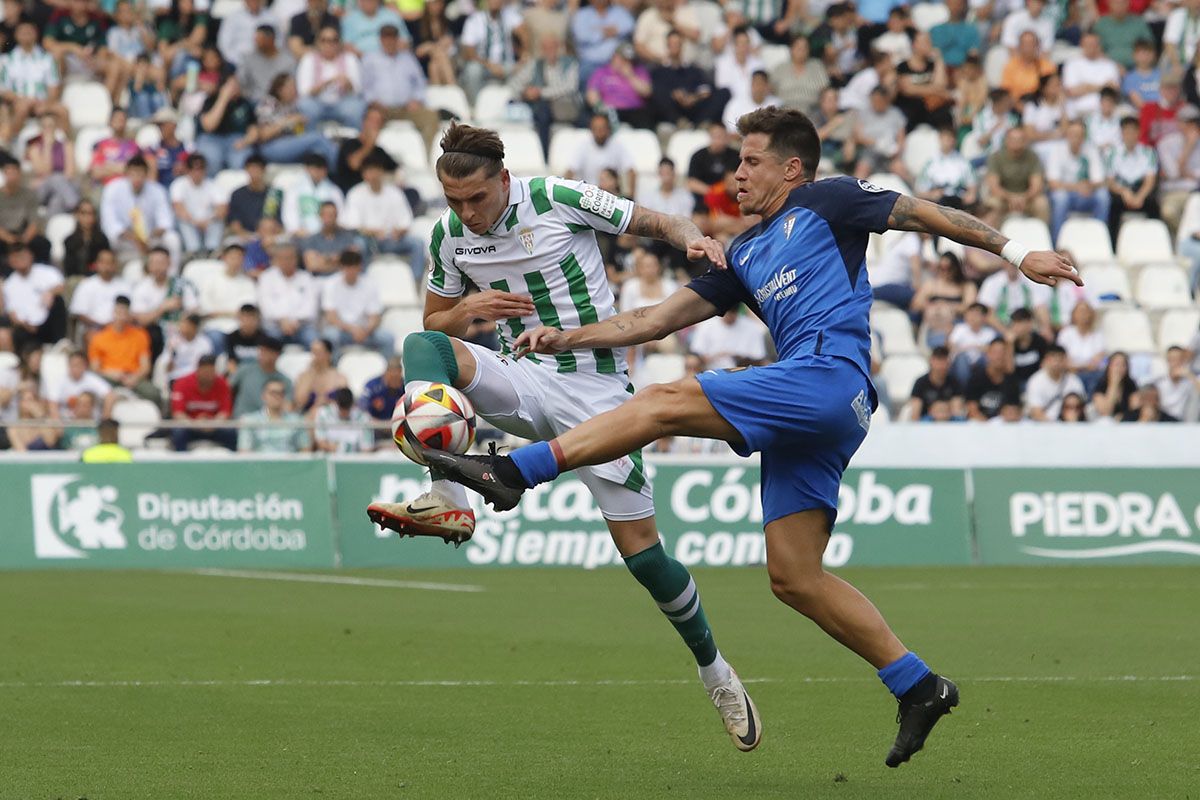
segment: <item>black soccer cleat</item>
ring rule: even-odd
[[[506,511],[517,506],[523,493],[527,487],[514,485],[504,482],[498,472],[497,465],[499,461],[493,442],[488,456],[458,455],[435,449],[421,451],[428,465],[448,478],[480,494],[497,511]]]
[[[954,683],[942,676],[933,676],[937,679],[932,686],[932,692],[926,691],[922,696],[908,700],[900,699],[897,718],[900,728],[895,741],[885,760],[886,767],[895,768],[906,762],[923,747],[927,737],[942,716],[949,714],[959,701],[959,691]]]

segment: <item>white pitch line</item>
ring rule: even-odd
[[[275,679],[230,680],[86,680],[27,682],[0,682],[0,689],[58,688],[211,688],[300,687],[454,688],[571,687],[614,687],[692,685],[695,679],[628,680],[618,679],[604,680],[528,680],[524,681],[472,680],[331,680]],[[1082,676],[988,676],[958,679],[961,684],[984,683],[1168,683],[1200,681],[1200,675],[1186,675],[1160,676],[1117,675],[1088,677]],[[803,677],[782,681],[771,678],[742,679],[747,684],[776,683],[829,684],[858,683],[874,683],[874,678],[838,677]]]
[[[474,593],[486,591],[484,586],[370,578],[347,576],[300,573],[214,569],[196,569],[191,574],[221,577],[344,585]]]

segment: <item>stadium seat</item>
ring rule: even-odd
[[[959,150],[963,157],[969,160],[975,159],[983,154],[983,147],[975,136],[966,136],[960,144]]]
[[[1193,306],[1187,274],[1183,269],[1173,264],[1152,264],[1144,267],[1139,273],[1136,285],[1135,297],[1139,305],[1147,309],[1153,310],[1171,308],[1182,308]]]
[[[69,213],[60,213],[49,218],[46,223],[45,234],[51,245],[51,257],[55,264],[61,264],[65,251],[65,240],[76,230],[76,221],[73,215]]]
[[[789,61],[790,57],[790,49],[787,45],[779,44],[763,44],[760,49],[759,54],[767,72],[770,72],[779,66]]]
[[[1093,263],[1110,263],[1116,259],[1107,225],[1100,220],[1086,217],[1074,217],[1066,220],[1060,231],[1056,245],[1058,249],[1067,251],[1072,255],[1077,266],[1087,265]]]
[[[520,177],[533,177],[545,175],[547,170],[546,163],[540,140],[532,129],[524,128],[500,127],[498,132],[505,148],[504,165],[513,174]]]
[[[590,131],[586,129],[576,128],[562,128],[553,132],[550,142],[549,159],[549,170],[552,175],[565,175],[570,169],[578,151],[591,136]]]
[[[209,14],[213,19],[222,20],[243,8],[243,4],[242,0],[213,0]]]
[[[381,375],[386,367],[386,358],[377,352],[366,350],[351,350],[346,352],[338,359],[337,366],[338,371],[346,377],[348,386],[354,394],[355,398],[359,397],[366,383],[370,380]]]
[[[1062,40],[1056,40],[1049,55],[1051,61],[1056,65],[1060,66],[1070,59],[1080,54],[1081,51],[1079,47],[1072,45]]]
[[[388,123],[380,133],[377,140],[378,146],[407,169],[424,171],[430,169],[423,136],[410,124]]]
[[[214,177],[214,181],[223,192],[228,197],[237,189],[248,184],[249,180],[247,172],[242,169],[227,169],[219,171]]]
[[[61,103],[67,109],[71,127],[75,129],[93,126],[100,127],[107,126],[112,112],[111,95],[103,84],[94,81],[66,83],[63,89]]]
[[[406,188],[414,189],[429,208],[439,210],[445,208],[446,204],[442,186],[431,166],[430,171],[412,170],[405,170],[403,182]]]
[[[915,381],[930,370],[926,360],[920,356],[899,354],[885,359],[882,365],[882,372],[886,382],[892,407],[899,408],[910,398]]]
[[[871,328],[878,333],[882,341],[884,354],[888,356],[896,354],[916,354],[918,350],[913,334],[912,323],[907,313],[899,309],[883,304],[877,304],[872,307],[870,317]]]
[[[477,96],[474,109],[474,119],[481,126],[493,126],[499,123],[507,122],[509,118],[507,108],[509,103],[512,99],[512,91],[505,86],[499,85],[489,85],[483,87]]]
[[[920,125],[906,136],[902,157],[903,162],[911,175],[919,176],[926,166],[940,151],[939,133],[931,127],[926,125]]]
[[[887,409],[883,403],[880,403],[871,417],[871,425],[886,425],[892,422]]]
[[[993,87],[1001,85],[1004,70],[1010,58],[1010,54],[1007,48],[1000,43],[991,47],[984,58],[984,72],[988,85]]]
[[[285,192],[297,181],[303,179],[307,174],[304,167],[297,165],[281,165],[283,166],[272,165],[274,173],[270,180],[271,187]]]
[[[101,141],[111,135],[111,128],[105,126],[85,127],[78,130],[74,141],[76,164],[79,171],[85,174],[90,170],[94,147]]]
[[[914,5],[911,9],[911,16],[913,24],[918,30],[927,31],[938,25],[949,21],[950,17],[949,11],[945,3],[923,2]]]
[[[894,191],[902,194],[911,195],[913,194],[911,187],[901,178],[896,174],[888,172],[873,173],[868,177],[868,181],[873,184],[886,190]]]
[[[111,416],[120,423],[119,436],[119,443],[128,448],[140,448],[144,445],[146,437],[158,427],[162,419],[158,406],[150,400],[140,399],[123,399],[114,405]]]
[[[1101,304],[1130,301],[1134,295],[1130,284],[1128,272],[1118,265],[1111,263],[1106,264],[1092,264],[1081,268],[1081,276],[1090,293]]]
[[[1101,328],[1107,348],[1110,352],[1120,350],[1130,353],[1155,353],[1157,348],[1154,341],[1148,316],[1142,310],[1126,308],[1113,308],[1105,311],[1102,321]]]
[[[399,307],[386,310],[381,321],[380,327],[393,335],[397,349],[403,342],[405,337],[412,333],[424,330],[423,312],[420,308],[413,306]]]
[[[1182,215],[1176,238],[1176,249],[1179,250],[1179,244],[1185,240],[1191,238],[1193,233],[1200,232],[1200,192],[1193,192],[1188,199]]]
[[[1165,312],[1159,322],[1158,337],[1159,350],[1164,351],[1172,346],[1189,347],[1193,339],[1200,330],[1200,309],[1173,309]]]
[[[46,397],[54,397],[58,395],[58,389],[65,380],[68,373],[68,356],[65,351],[54,349],[43,351],[40,371],[41,377],[42,395]]]
[[[668,142],[666,155],[675,163],[678,176],[686,176],[691,159],[696,152],[709,146],[710,142],[710,137],[707,130],[679,130],[672,134]]]
[[[420,239],[426,248],[429,247],[432,231],[438,220],[438,215],[427,215],[415,218],[409,230],[410,235],[414,236]]]
[[[141,280],[145,273],[143,259],[132,259],[126,263],[122,269],[122,277],[132,285]]]
[[[296,350],[290,351],[286,350],[278,357],[277,366],[278,370],[290,379],[294,383],[302,372],[308,368],[312,358],[311,353],[303,350]]]
[[[19,357],[15,353],[7,351],[0,351],[0,370],[14,370],[18,368],[20,361]]]
[[[135,135],[135,140],[139,147],[147,151],[156,149],[161,144],[161,131],[157,124],[146,124],[139,127]]]
[[[472,118],[470,107],[466,94],[459,86],[448,86],[431,85],[426,88],[425,106],[429,108],[448,111],[463,122],[470,122]]]
[[[1128,219],[1121,225],[1116,246],[1116,254],[1119,261],[1127,266],[1136,266],[1159,262],[1174,262],[1174,255],[1168,229],[1163,221],[1152,219]]]
[[[429,164],[434,165],[443,153],[440,145],[441,139],[445,133],[449,130],[450,124],[448,122],[441,125],[429,149],[429,156],[428,160]]]
[[[1052,250],[1052,244],[1048,226],[1039,219],[1032,217],[1014,216],[1008,218],[1001,227],[1001,231],[1005,237],[1017,241],[1033,250]]]
[[[41,131],[38,121],[29,119],[18,133],[10,153],[21,157],[25,152],[28,144],[31,140],[39,135]]]
[[[669,383],[683,378],[686,372],[686,363],[684,355],[663,353],[656,353],[646,356],[636,370],[635,381],[637,386],[643,387],[653,384]]]
[[[406,261],[392,257],[380,257],[373,260],[365,273],[376,283],[384,307],[413,306],[418,305],[419,299],[411,268]]]
[[[180,276],[187,280],[199,291],[213,277],[224,271],[225,267],[222,261],[215,259],[195,259],[184,265]]]
[[[624,126],[616,131],[613,138],[617,141],[623,143],[633,156],[636,172],[656,172],[662,156],[661,149],[658,138],[652,131]]]

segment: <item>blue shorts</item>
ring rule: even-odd
[[[739,431],[745,445],[732,445],[739,456],[761,451],[761,490],[764,525],[789,514],[819,508],[827,511],[831,529],[836,516],[840,480],[850,459],[865,438],[877,399],[871,381],[853,362],[836,356],[807,355],[766,366],[739,370],[705,372],[696,376],[702,389],[718,413]]]

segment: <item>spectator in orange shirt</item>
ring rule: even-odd
[[[1042,78],[1057,71],[1055,65],[1041,53],[1038,37],[1033,31],[1027,31],[1021,34],[1017,49],[1004,68],[999,86],[1008,91],[1015,101],[1019,101],[1025,96],[1038,92]]]
[[[161,397],[157,389],[149,380],[151,372],[151,345],[149,335],[144,328],[134,324],[128,297],[121,295],[115,299],[112,322],[93,334],[88,347],[88,358],[92,369],[115,386],[130,390],[136,394],[157,404],[161,402]]]
[[[721,238],[731,238],[739,234],[749,226],[747,217],[741,216],[737,198],[737,183],[734,170],[727,170],[723,182],[712,185],[704,197],[704,204],[708,211],[707,230],[711,235]]]
[[[216,356],[207,355],[200,358],[195,372],[176,381],[171,392],[172,416],[177,419],[198,420],[227,420],[231,418],[233,403],[232,393],[227,380],[216,373]],[[237,438],[233,429],[209,429],[175,428],[171,435],[173,450],[180,452],[186,451],[190,443],[201,439],[212,441],[230,450],[236,450]]]

